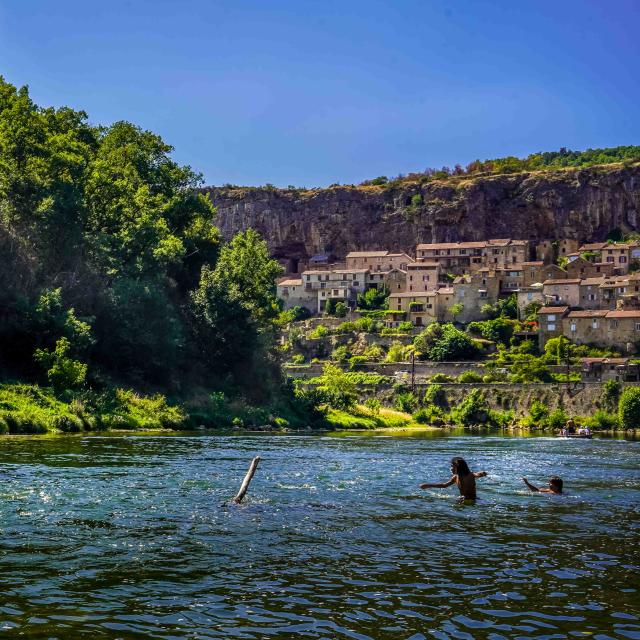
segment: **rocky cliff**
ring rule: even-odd
[[[580,169],[567,169],[482,177],[454,177],[444,180],[404,181],[384,186],[335,187],[315,190],[225,187],[204,189],[218,209],[218,222],[224,236],[228,238],[238,231],[253,227],[264,235],[275,257],[291,259],[293,264],[317,253],[326,252],[338,260],[351,250],[378,249],[402,250],[413,253],[416,243],[482,239],[490,237],[509,237],[533,240],[566,237],[582,240],[601,240],[615,227],[627,232],[638,230],[640,223],[640,164],[613,164]]]

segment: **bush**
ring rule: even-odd
[[[371,310],[387,309],[388,291],[384,288],[379,290],[375,288],[370,288],[363,293],[358,295],[357,302],[358,309]]]
[[[458,376],[458,382],[463,383],[479,383],[483,381],[483,376],[474,371],[469,370],[464,372]]]
[[[473,389],[451,413],[454,422],[462,426],[467,426],[487,424],[490,417],[489,408],[484,393],[478,389]]]
[[[430,379],[430,383],[452,383],[455,381],[453,377],[449,375],[441,373],[435,373]]]
[[[296,354],[291,357],[290,362],[295,365],[300,365],[304,363],[305,359],[304,355],[300,354]]]
[[[348,308],[347,306],[344,302],[340,301],[335,306],[334,315],[339,318],[345,318],[348,312]]]
[[[309,338],[314,339],[319,339],[328,336],[330,333],[329,329],[323,325],[318,325],[315,329],[310,332]]]
[[[413,413],[413,420],[418,423],[433,426],[442,426],[445,422],[445,415],[441,408],[432,404],[419,409]]]
[[[347,363],[351,357],[351,353],[346,345],[339,345],[331,354],[331,360],[343,364]]]
[[[455,328],[453,324],[443,324],[433,323],[418,336],[414,339],[414,345],[418,352],[425,355],[431,360],[440,361],[474,358],[478,355],[478,348],[468,335]]]
[[[366,399],[364,403],[365,407],[370,411],[372,415],[376,416],[380,414],[381,405],[380,401],[376,398],[371,397]]]
[[[347,410],[355,406],[357,400],[356,387],[356,383],[344,372],[339,368],[334,365],[325,364],[321,378],[321,383],[319,388],[324,395],[327,404],[336,409]]]
[[[389,348],[386,357],[386,362],[403,362],[405,359],[406,348],[398,341],[394,341]]]
[[[47,369],[47,377],[57,394],[66,390],[80,387],[85,382],[87,371],[87,365],[69,357],[71,346],[69,340],[63,336],[56,343],[54,352],[46,349],[37,349],[34,355],[35,360]]]
[[[619,419],[617,414],[608,412],[604,410],[597,410],[593,415],[586,418],[585,423],[587,426],[594,430],[614,430],[618,428],[619,424]]]
[[[627,387],[620,396],[618,412],[620,426],[624,429],[633,429],[640,428],[640,387]]]
[[[615,410],[618,405],[620,397],[621,387],[620,382],[616,380],[611,379],[604,382],[603,395],[603,402],[604,406],[611,410]]]
[[[418,404],[418,400],[416,396],[411,392],[404,392],[396,395],[394,402],[394,406],[397,410],[402,411],[406,413],[412,413],[416,409]]]
[[[356,355],[349,358],[349,365],[351,370],[362,368],[368,361],[367,357],[363,355],[361,356]]]
[[[432,404],[443,409],[448,407],[448,403],[445,391],[442,388],[439,384],[430,384],[427,388],[424,395],[423,401],[425,405],[430,405]]]

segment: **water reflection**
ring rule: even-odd
[[[0,440],[0,581],[4,596],[0,612],[1,637],[94,638],[571,638],[640,638],[638,579],[640,444],[613,440],[566,441],[549,438],[452,437],[398,438],[267,436],[203,437],[44,438],[5,438]],[[418,491],[419,482],[446,477],[450,457],[461,454],[477,469],[487,469],[489,477],[478,481],[479,501],[474,507],[457,505],[453,489]],[[555,472],[565,478],[566,496],[529,495],[519,479],[523,474],[539,484]],[[239,485],[252,455],[264,457],[245,504],[237,506],[225,504]]]

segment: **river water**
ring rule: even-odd
[[[549,438],[439,437],[199,436],[0,438],[0,638],[354,638],[358,639],[481,638],[640,638],[640,443],[617,440],[572,441]],[[418,483],[448,479],[450,457],[461,454],[475,470],[486,470],[490,476],[478,481],[479,501],[474,505],[458,505],[455,489],[419,491]],[[529,495],[520,479],[524,475],[540,485],[553,473],[565,478],[565,496]],[[253,455],[264,457],[243,506],[224,504],[236,491]]]

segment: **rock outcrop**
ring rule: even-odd
[[[602,240],[614,227],[624,231],[638,231],[640,223],[640,164],[613,164],[580,169],[567,169],[482,177],[459,177],[436,181],[413,182],[407,181],[385,186],[334,187],[315,190],[225,187],[204,189],[218,209],[218,223],[224,237],[229,238],[236,232],[253,227],[265,237],[274,256],[293,261],[304,260],[317,253],[326,253],[339,260],[350,250],[380,249],[401,250],[413,253],[416,243],[509,237],[533,240],[567,237],[583,240]]]

